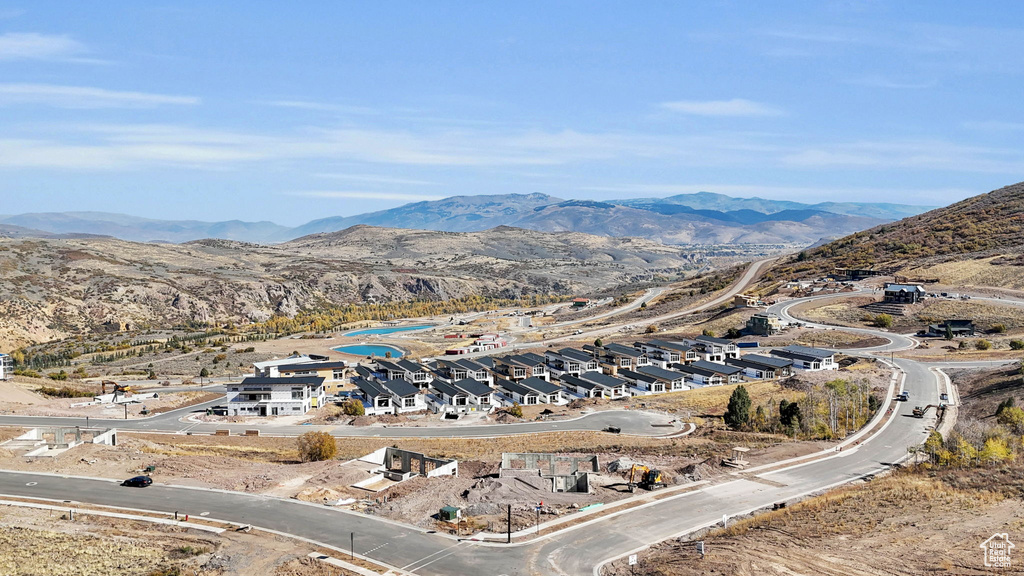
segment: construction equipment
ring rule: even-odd
[[[931,404],[923,407],[919,406],[915,406],[912,412],[914,417],[919,418],[923,418],[929,409],[935,408],[937,412],[941,412],[945,410],[946,406],[945,404],[941,404],[933,405]]]
[[[635,492],[636,487],[639,486],[647,490],[654,490],[667,486],[664,482],[660,471],[641,464],[632,464],[628,485],[630,492]]]

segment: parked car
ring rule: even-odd
[[[147,487],[151,485],[153,481],[149,476],[143,476],[137,476],[126,480],[122,482],[121,486],[138,487]]]
[[[948,394],[946,393],[941,393],[940,396],[940,400],[944,402],[948,401]]]
[[[897,400],[900,401],[908,401],[909,399],[909,394],[907,391],[903,391],[897,396]]]

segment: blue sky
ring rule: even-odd
[[[631,198],[701,191],[806,201],[882,201],[940,205],[1024,179],[1024,108],[1019,105],[1024,67],[1019,44],[1024,7],[1015,2],[810,1],[806,2],[491,2],[55,2],[0,2],[0,214],[95,209],[159,218],[271,220],[291,224],[460,194],[544,193],[567,198]]]

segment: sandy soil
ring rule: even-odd
[[[0,413],[34,416],[44,416],[108,418],[125,418],[125,405],[105,404],[86,406],[71,406],[78,403],[89,402],[91,398],[51,398],[41,395],[42,401],[26,404],[9,401],[5,395],[0,403]],[[155,388],[160,398],[145,398],[136,403],[127,404],[127,418],[141,418],[150,415],[202,403],[218,398],[222,398],[223,394],[215,394],[203,392],[178,392],[161,394]],[[140,414],[144,408],[151,413],[147,415]]]
[[[246,576],[254,574],[273,576],[330,576],[351,574],[310,559],[307,554],[319,551],[305,543],[258,532],[245,533],[228,531],[219,535],[143,522],[79,514],[72,523],[59,512],[0,506],[0,547],[0,573],[23,575],[45,574],[49,576],[131,576],[150,574],[185,574],[201,576]]]

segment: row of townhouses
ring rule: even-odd
[[[471,359],[440,359],[422,363],[406,359],[384,360],[353,366],[316,357],[302,356],[253,364],[256,375],[228,388],[229,415],[277,415],[302,413],[323,404],[326,393],[339,393],[341,388],[355,386],[348,394],[363,404],[367,414],[395,414],[427,410],[447,413],[488,412],[507,405],[564,404],[576,398],[623,398],[735,383],[748,379],[773,379],[790,375],[793,369],[812,371],[837,369],[834,351],[798,346],[773,349],[767,354],[740,354],[739,348],[730,340],[702,336],[689,340],[636,342],[632,347],[620,344],[546,350],[544,355],[529,353]]]

